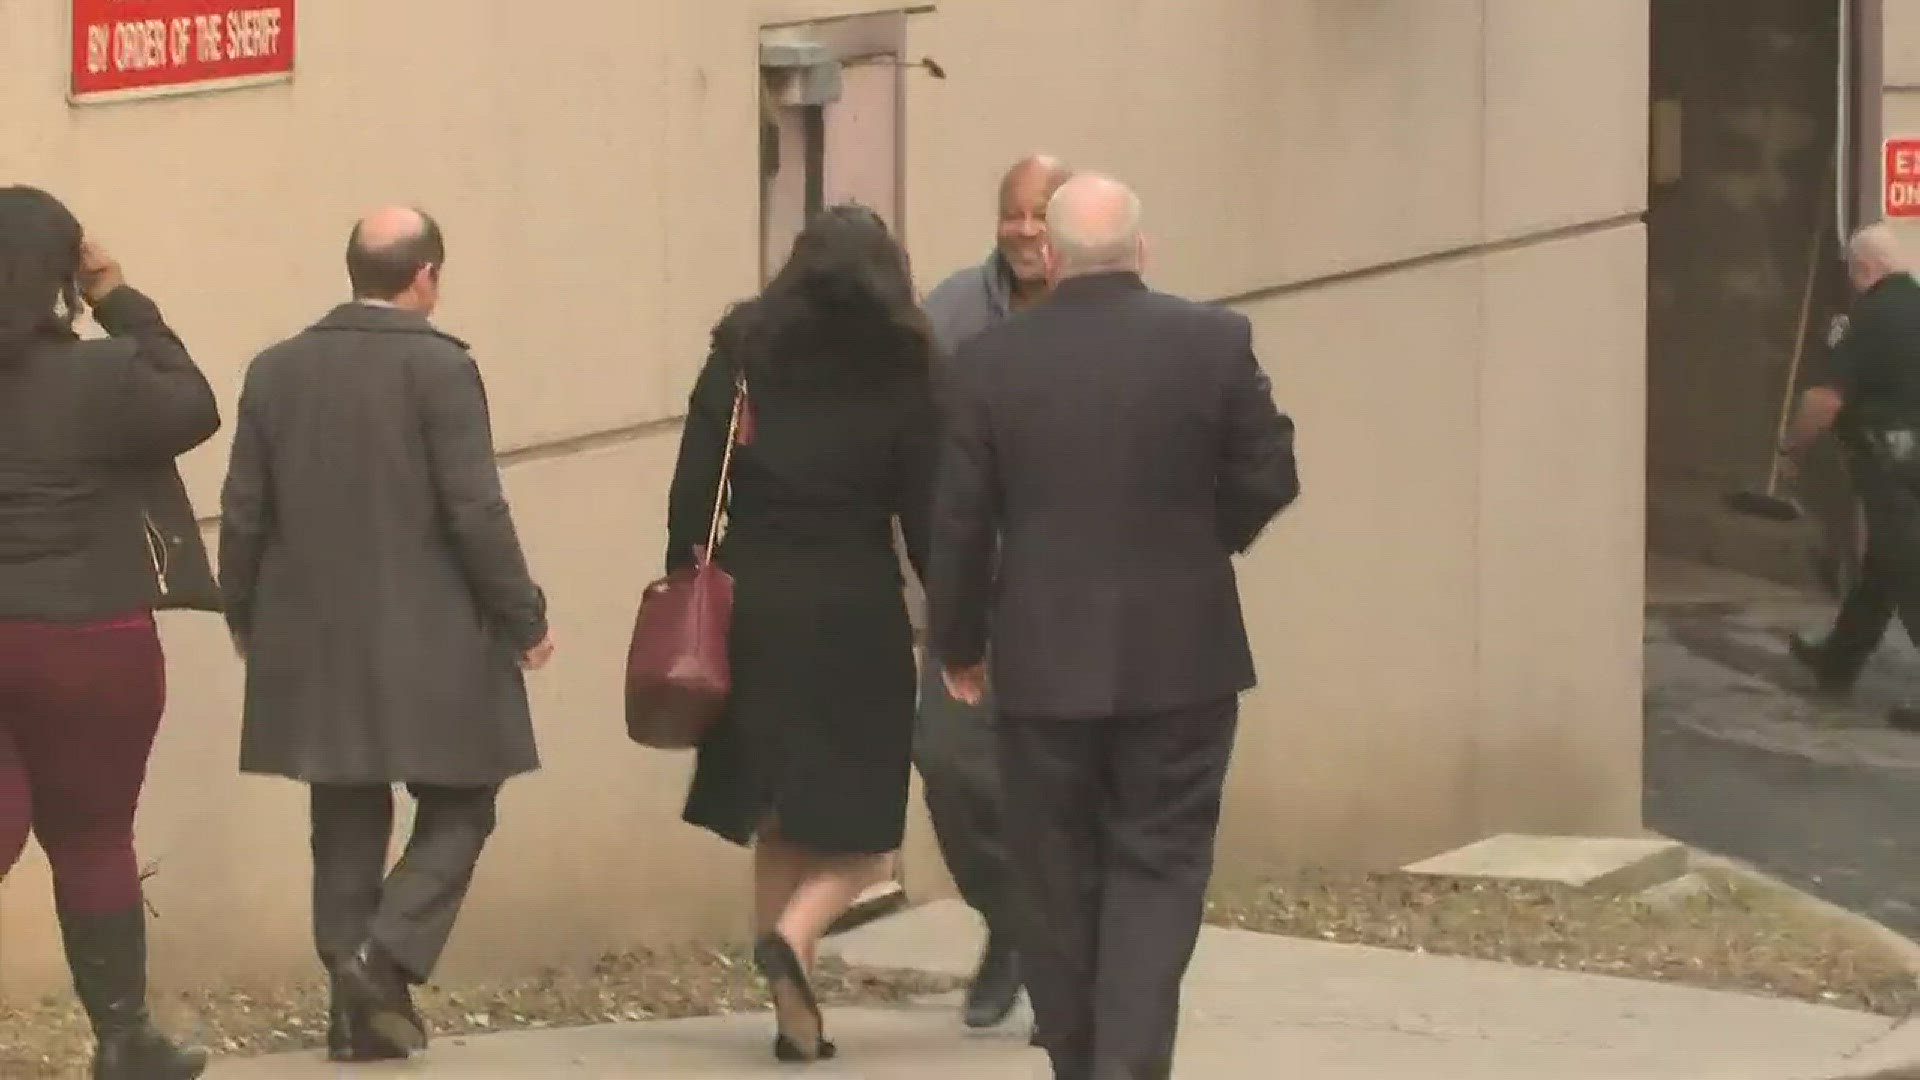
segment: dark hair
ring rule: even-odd
[[[80,268],[83,231],[76,217],[57,199],[43,190],[24,186],[0,187],[0,365],[22,358],[37,338],[72,334],[71,325],[82,309],[77,280]]]
[[[747,364],[776,381],[813,381],[844,378],[884,379],[900,375],[926,376],[932,351],[929,326],[917,303],[905,254],[874,210],[852,203],[832,206],[814,215],[797,238],[787,262],[757,298],[732,312],[722,326],[740,335]]]
[[[378,247],[369,246],[362,237],[362,226],[357,223],[349,239],[346,260],[350,281],[355,299],[391,300],[409,288],[422,268],[443,266],[446,258],[443,235],[437,222],[423,211],[417,211],[424,226],[414,234]]]

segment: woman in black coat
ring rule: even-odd
[[[669,571],[689,565],[706,541],[739,378],[745,379],[746,403],[733,461],[727,530],[715,558],[736,578],[736,602],[730,647],[733,684],[728,711],[701,746],[684,818],[754,852],[758,961],[774,992],[780,1031],[775,1055],[801,1061],[832,1055],[806,978],[820,936],[884,870],[884,857],[900,847],[904,828],[916,686],[912,634],[894,537],[897,521],[916,571],[924,565],[933,436],[929,334],[915,301],[904,255],[876,214],[844,205],[818,214],[796,241],[789,262],[759,297],[735,307],[716,327],[710,356],[692,394],[669,503]]]
[[[157,607],[212,606],[212,577],[173,459],[215,434],[220,416],[208,383],[151,301],[124,283],[118,265],[84,238],[80,224],[55,198],[34,188],[0,188],[0,880],[13,867],[31,831],[51,864],[58,919],[74,984],[97,1035],[95,1080],[187,1080],[203,1073],[206,1054],[177,1048],[147,1023],[144,905],[132,837],[135,812],[165,702],[165,670],[153,614]],[[111,338],[81,341],[70,329],[84,302]]]

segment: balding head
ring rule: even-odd
[[[1144,267],[1144,245],[1141,229],[1142,207],[1136,193],[1113,177],[1096,174],[1081,174],[1061,186],[1048,205],[1047,216],[1051,273],[1056,279],[1112,271],[1139,271]]]
[[[1849,275],[1857,290],[1866,291],[1890,275],[1910,270],[1903,248],[1892,228],[1883,222],[1860,229],[1850,240],[1847,251]]]
[[[406,207],[389,207],[369,214],[356,223],[348,243],[347,264],[355,298],[388,302],[424,313],[430,312],[438,298],[438,274],[445,261],[444,241],[438,224],[423,211]]]
[[[1041,192],[1041,206],[1073,175],[1070,167],[1059,158],[1043,153],[1031,154],[1012,165],[1003,176],[999,191],[999,198],[1004,208],[1010,195],[1023,188],[1030,187]]]
[[[1066,163],[1050,155],[1033,154],[1014,164],[1003,176],[998,193],[998,218],[997,241],[1001,259],[1013,277],[1017,303],[1036,299],[1045,292],[1046,266],[1044,255],[1045,212],[1049,199],[1072,174]]]

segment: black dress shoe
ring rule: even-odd
[[[1825,693],[1846,694],[1851,688],[1853,680],[1837,677],[1830,670],[1831,663],[1828,657],[1823,643],[1815,641],[1800,633],[1795,633],[1788,638],[1788,654],[1811,674],[1818,689]]]
[[[979,1029],[994,1027],[1004,1022],[1014,1009],[1022,986],[1022,979],[1018,953],[1002,934],[990,936],[968,992],[963,1011],[963,1019],[968,1027]]]
[[[330,1021],[327,1036],[327,1058],[330,1062],[352,1064],[399,1060],[405,1059],[410,1056],[407,1051],[390,1043],[373,1032],[367,1025],[364,1018],[352,1010],[337,1006],[330,1011]]]
[[[407,1050],[393,1044],[372,1030],[362,1009],[347,1004],[350,998],[337,974],[331,977],[331,997],[326,1045],[328,1061],[346,1064],[401,1060],[410,1056]]]
[[[368,942],[334,971],[344,1008],[364,1019],[364,1026],[372,1035],[398,1049],[409,1053],[425,1049],[428,1043],[425,1026],[412,1003],[404,973],[376,944]]]
[[[1889,710],[1886,719],[1889,727],[1904,732],[1920,734],[1920,707],[1910,706],[1898,706]]]
[[[776,1035],[773,1046],[773,1056],[782,1063],[806,1063],[831,1060],[837,1057],[837,1046],[829,1040],[822,1038],[817,1044],[815,1052],[810,1055],[804,1052],[792,1039],[784,1035]]]

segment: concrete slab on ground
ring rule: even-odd
[[[1820,1080],[1920,1080],[1920,1022],[1908,1021],[1857,1054],[1844,1069],[1827,1075]]]
[[[1624,980],[1210,929],[1203,936],[1188,983],[1177,1077],[1187,1080],[1264,1080],[1275,1075],[1383,1080],[1623,1080],[1818,1080],[1842,1073],[1854,1055],[1889,1038],[1896,1025],[1883,1018],[1796,1003]],[[355,1070],[353,1076],[411,1076],[493,1080],[531,1076],[740,1080],[793,1075],[770,1062],[767,1016],[733,1017],[501,1035],[439,1042],[424,1060],[396,1070]],[[818,1080],[1031,1080],[1046,1076],[1042,1056],[1025,1047],[1023,1026],[981,1035],[963,1031],[950,1000],[894,1010],[836,1010],[828,1021],[843,1057],[807,1071]],[[967,971],[979,950],[979,922],[962,905],[947,903],[920,908],[851,933],[835,945],[846,959],[873,966],[946,972]],[[344,1074],[311,1055],[219,1063],[209,1080],[319,1080]]]
[[[1661,839],[1631,838],[1599,838],[1502,834],[1405,866],[1405,872],[1426,876],[1519,882],[1569,887],[1589,893],[1607,895],[1641,891],[1677,879],[1688,871],[1688,852],[1683,844]]]

